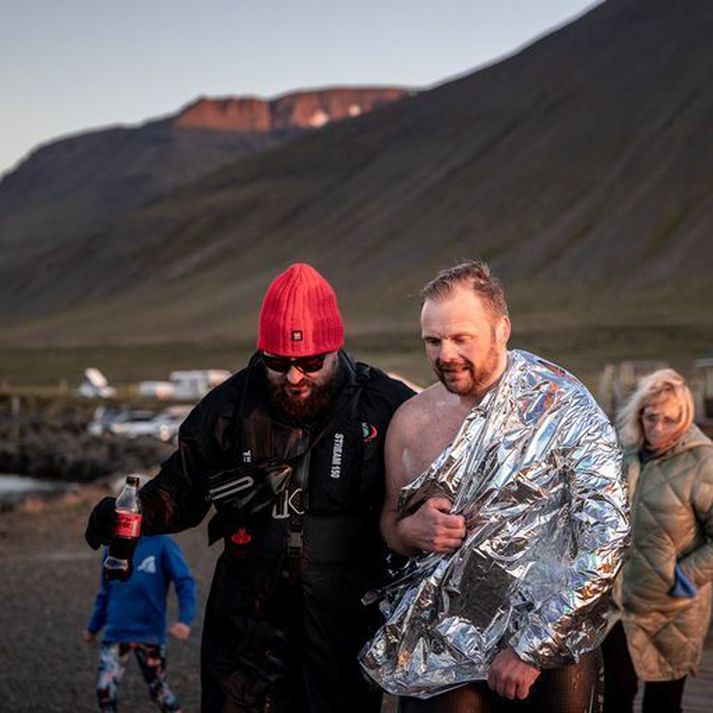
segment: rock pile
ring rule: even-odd
[[[93,405],[69,400],[24,399],[20,401],[0,398],[0,472],[34,476],[46,479],[70,482],[89,482],[102,476],[128,473],[134,471],[151,472],[171,453],[172,446],[148,437],[131,440],[115,435],[96,437],[87,433],[87,425],[92,416]]]

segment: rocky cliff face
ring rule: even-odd
[[[253,98],[200,99],[173,116],[134,127],[118,127],[86,132],[52,142],[37,149],[13,171],[0,179],[0,256],[19,259],[30,267],[45,250],[61,250],[64,243],[84,235],[86,239],[118,218],[239,159],[265,151],[331,121],[368,112],[377,106],[400,98],[408,92],[394,88],[352,88],[297,92],[269,101]],[[43,303],[50,294],[41,288],[34,293]],[[26,294],[19,299],[26,302]]]
[[[174,125],[181,128],[207,129],[219,131],[266,132],[290,129],[319,128],[330,122],[367,113],[378,106],[406,97],[409,91],[399,88],[386,87],[382,88],[339,88],[291,93],[272,100],[265,100],[257,98],[224,98],[220,99],[200,98],[185,109],[174,119]]]

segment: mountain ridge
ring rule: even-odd
[[[199,99],[173,114],[132,126],[115,126],[75,134],[42,145],[15,169],[0,179],[0,248],[4,250],[22,244],[29,250],[89,231],[93,232],[123,213],[140,207],[220,166],[250,154],[268,149],[303,133],[349,117],[349,108],[366,113],[383,104],[406,97],[412,91],[394,87],[341,87],[287,93],[271,100],[233,98],[217,100],[205,98]],[[243,125],[227,123],[216,131],[216,118],[225,106],[242,108]],[[260,125],[263,109],[275,113],[276,119],[268,126]],[[315,111],[321,111],[320,123],[314,120]],[[47,231],[50,225],[55,232],[48,238]],[[251,130],[251,125],[259,125],[259,130]]]

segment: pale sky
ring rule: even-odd
[[[8,170],[39,144],[66,135],[109,125],[129,125],[174,112],[198,96],[254,95],[269,97],[301,88],[369,84],[428,87],[507,55],[556,26],[564,24],[597,3],[592,0],[366,0],[346,4],[333,0],[203,0],[0,0],[0,173]]]

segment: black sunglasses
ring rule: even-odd
[[[263,362],[267,368],[273,371],[285,374],[293,367],[304,373],[312,373],[321,370],[324,364],[327,354],[322,354],[296,358],[268,355],[263,352],[262,355]]]

